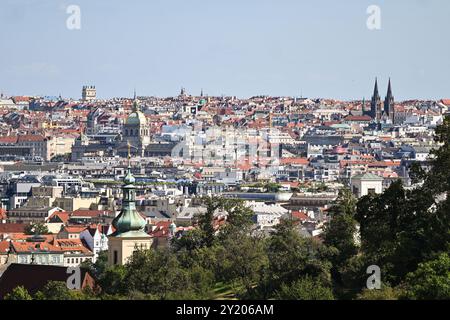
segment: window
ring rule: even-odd
[[[117,250],[114,250],[114,259],[113,260],[115,265],[118,264],[118,254]]]
[[[368,190],[368,194],[371,195],[375,195],[376,193],[376,192],[375,188],[369,188]]]

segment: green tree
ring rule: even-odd
[[[364,289],[357,297],[358,300],[398,300],[403,299],[405,293],[402,289],[389,287],[387,286],[381,286],[383,287],[379,290],[373,289],[375,290]]]
[[[161,299],[168,299],[185,298],[188,296],[195,296],[194,291],[189,272],[181,266],[175,254],[166,249],[158,250],[139,250],[135,251],[126,266],[126,276],[124,280],[126,284],[128,291],[133,290],[139,291],[145,294],[151,294],[157,296]]]
[[[253,225],[253,221],[252,219],[254,212],[250,208],[246,206],[243,200],[237,199],[222,199],[224,198],[218,200],[221,205],[220,209],[227,213],[227,218],[225,226],[221,230],[220,234],[224,234],[225,236],[230,233],[235,233],[246,234],[250,232]]]
[[[385,280],[392,284],[396,285],[400,283],[404,276],[410,271],[415,269],[423,251],[422,241],[422,237],[418,234],[420,217],[415,216],[414,211],[410,207],[411,203],[406,192],[403,187],[400,180],[391,184],[391,185],[382,195],[372,195],[364,197],[358,202],[356,218],[360,225],[362,251],[370,264],[376,264],[383,268],[383,272]]]
[[[412,299],[431,300],[450,300],[450,257],[447,253],[443,253],[433,260],[420,264],[417,270],[407,275],[406,281],[407,291],[407,296]]]
[[[50,233],[47,226],[43,223],[39,223],[34,223],[26,226],[24,232],[27,235],[46,235]]]
[[[67,288],[66,283],[58,281],[49,281],[40,291],[35,294],[35,299],[40,300],[83,300],[86,298],[82,292],[75,290],[71,290]]]
[[[108,267],[108,251],[99,251],[97,259],[95,263],[88,259],[82,262],[80,266],[82,268],[88,270],[88,271],[94,278],[98,280],[104,273]]]
[[[97,274],[97,279],[102,291],[102,295],[109,295],[107,296],[116,295],[121,295],[125,294],[128,290],[125,281],[126,274],[126,270],[125,266],[119,265],[113,265],[115,266],[110,266],[106,268],[103,272]]]
[[[264,248],[264,244],[261,238],[247,234],[237,233],[233,233],[223,240],[222,245],[217,253],[218,267],[217,277],[219,281],[230,283],[238,290],[241,288],[244,290],[244,294],[251,292],[253,288],[261,279],[262,270],[268,265],[268,259]]]
[[[326,258],[327,253],[325,247],[318,242],[311,239],[302,238],[293,221],[288,220],[284,220],[276,227],[276,231],[272,234],[268,240],[267,249],[267,254],[269,262],[267,269],[264,273],[266,279],[260,284],[259,288],[263,298],[273,296],[274,292],[280,289],[282,285],[292,283],[305,276],[309,276],[326,286],[330,286],[331,282],[330,270],[331,264]]]
[[[12,292],[5,295],[4,300],[32,300],[32,297],[27,290],[27,289],[22,286],[17,286],[19,287],[14,288]]]
[[[332,262],[335,266],[340,267],[344,264],[352,257],[357,254],[358,250],[357,236],[358,234],[357,222],[354,217],[356,210],[356,200],[348,189],[343,189],[340,192],[335,205],[329,209],[330,221],[326,224],[323,236],[325,246],[326,245],[338,249],[338,257]]]
[[[432,151],[433,156],[429,170],[425,170],[418,164],[411,166],[411,178],[415,184],[413,188],[405,190],[400,181],[394,183],[384,192],[380,195],[371,195],[361,198],[357,206],[357,212],[355,216],[360,225],[361,241],[360,261],[369,264],[377,264],[382,268],[383,282],[394,287],[411,280],[406,281],[406,275],[415,272],[423,262],[432,260],[437,254],[450,252],[450,186],[450,123],[450,118],[447,117],[442,125],[437,128],[435,140],[442,146]],[[419,292],[418,297],[426,296],[425,292]],[[436,295],[431,291],[430,296]],[[345,275],[349,276],[351,272]]]
[[[278,192],[280,190],[281,186],[279,184],[275,183],[268,183],[264,186],[268,193],[269,192]]]
[[[202,202],[206,205],[206,213],[197,216],[198,228],[190,231],[181,238],[172,240],[173,248],[178,251],[183,250],[193,251],[193,250],[205,247],[212,247],[218,240],[222,240],[226,235],[226,234],[238,231],[243,233],[248,232],[252,222],[253,211],[244,205],[244,201],[237,199],[229,199],[218,197],[205,197]],[[216,230],[213,225],[214,215],[219,210],[227,213],[227,220],[225,226],[221,227],[220,231]],[[219,234],[219,239],[216,235]]]
[[[326,224],[323,236],[324,244],[330,248],[330,254],[329,259],[332,263],[332,267],[331,271],[334,284],[338,295],[345,295],[348,290],[348,282],[344,282],[342,278],[342,272],[347,266],[350,259],[358,253],[358,247],[357,238],[358,233],[357,222],[354,217],[356,210],[356,199],[348,189],[342,189],[340,192],[335,204],[329,209],[330,221]]]
[[[308,276],[300,278],[291,284],[282,284],[280,289],[275,293],[275,298],[279,300],[334,300],[334,297],[331,288],[324,286],[321,282],[314,279]]]

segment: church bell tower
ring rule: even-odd
[[[115,232],[108,237],[108,245],[109,249],[108,256],[108,265],[124,265],[136,249],[150,249],[152,244],[152,239],[144,230],[146,223],[145,219],[137,212],[135,203],[136,199],[135,178],[131,173],[130,156],[131,158],[130,151],[131,146],[128,142],[128,167],[126,176],[124,178],[122,209],[119,215],[112,222]]]

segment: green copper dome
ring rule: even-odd
[[[131,113],[128,117],[125,124],[138,125],[145,125],[147,122],[145,115],[140,111],[138,111]]]
[[[137,99],[135,99],[133,103],[133,111],[128,117],[126,121],[126,124],[137,125],[145,125],[148,123],[144,114],[140,109]]]

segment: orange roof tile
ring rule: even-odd
[[[308,159],[304,158],[283,158],[280,160],[280,164],[283,165],[308,165],[309,163]]]

